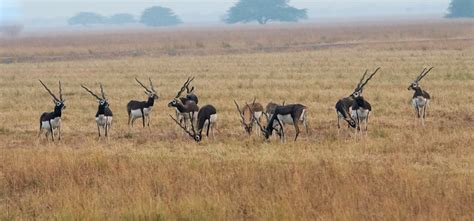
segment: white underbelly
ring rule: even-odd
[[[51,127],[52,125],[53,129],[55,129],[59,127],[61,122],[61,118],[59,117],[57,117],[52,120],[51,121]],[[48,121],[42,121],[41,124],[41,128],[46,129],[50,129],[50,122]]]
[[[111,125],[113,117],[111,116],[105,117],[107,116],[102,115],[98,115],[100,116],[96,117],[96,121],[98,126],[105,126],[107,123],[107,125]]]
[[[142,111],[139,109],[135,109],[137,110],[131,110],[131,117],[134,118],[138,118],[142,117]],[[143,114],[146,116],[148,116],[152,109],[151,108],[151,107],[147,108],[144,108],[143,110]]]
[[[412,99],[412,103],[413,107],[425,107],[423,106],[427,105],[428,101],[427,99],[421,96],[417,96],[419,97],[416,97]]]
[[[277,115],[277,116],[279,120],[282,124],[286,124],[293,125],[294,121],[293,123],[293,117],[292,119],[291,114],[286,114],[288,115]]]
[[[217,121],[217,114],[213,114],[209,117],[211,118],[208,120],[207,119],[203,126],[203,128],[207,128],[209,124],[209,121],[211,122],[211,126],[215,124]]]
[[[367,118],[369,114],[370,111],[367,109],[359,109],[357,110],[352,110],[352,118],[355,119],[359,118],[359,120],[363,120]]]
[[[343,119],[344,117],[344,116],[341,112],[337,111],[337,115],[339,119],[340,118]]]
[[[210,122],[213,123],[217,122],[217,114],[214,114],[210,115]]]

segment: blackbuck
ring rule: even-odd
[[[61,122],[62,110],[66,108],[65,104],[65,100],[63,98],[61,81],[59,81],[59,99],[55,96],[47,86],[40,80],[39,80],[48,93],[52,96],[55,106],[53,112],[44,112],[40,117],[40,126],[39,130],[38,137],[44,132],[47,140],[50,133],[52,141],[54,141],[55,132],[58,131],[58,139],[61,140]]]
[[[174,107],[176,111],[176,118],[180,123],[182,125],[187,126],[188,122],[190,122],[190,112],[194,112],[193,111],[197,113],[198,109],[195,109],[196,107],[198,108],[197,103],[198,105],[198,98],[194,93],[194,86],[190,88],[189,87],[191,83],[194,79],[194,77],[188,77],[188,78],[176,95],[173,100],[168,103],[168,107]],[[186,90],[186,95],[182,97],[182,93],[185,92]],[[187,104],[189,101],[189,108],[185,108]],[[178,107],[178,106],[183,106],[179,108]]]
[[[351,109],[354,102],[354,98],[351,94],[349,97],[346,97],[339,100],[338,101],[335,106],[338,120],[337,121],[337,125],[339,130],[340,128],[340,120],[342,119],[348,122],[348,127],[350,127],[355,128],[357,125],[354,119],[352,118],[351,113]]]
[[[365,131],[367,132],[368,129],[369,115],[372,110],[370,103],[366,100],[364,98],[362,95],[363,90],[365,86],[380,69],[380,67],[379,67],[367,78],[365,79],[366,74],[367,76],[368,71],[367,69],[351,96],[353,97],[354,101],[352,105],[351,111],[352,111],[351,115],[353,119],[355,119],[357,127],[356,133],[361,130],[361,124],[364,123],[365,125]]]
[[[357,127],[360,131],[360,122],[363,121],[366,123],[366,127],[367,129],[369,111],[371,111],[371,107],[369,103],[361,96],[363,88],[367,82],[380,70],[379,66],[374,72],[365,82],[363,82],[365,78],[368,73],[368,69],[364,74],[351,95],[338,100],[335,107],[338,119],[337,123],[338,125],[338,129],[340,129],[340,120],[344,120],[348,123],[348,127],[356,128]]]
[[[240,120],[241,123],[248,135],[251,135],[253,128],[256,123],[256,121],[261,122],[261,119],[263,115],[263,106],[259,103],[255,103],[255,98],[254,101],[249,105],[248,103],[242,108],[239,107],[238,103],[234,100],[237,110],[239,113],[241,119]],[[258,134],[260,130],[255,130],[257,134]]]
[[[176,108],[177,114],[177,119],[181,126],[185,127],[183,128],[188,128],[188,124],[193,125],[193,119],[196,119],[199,109],[198,105],[192,100],[189,100],[185,103],[183,103],[181,99],[175,98],[170,102],[168,106]]]
[[[206,127],[206,135],[209,139],[209,132],[211,131],[212,136],[214,139],[214,130],[216,126],[217,122],[217,112],[215,107],[211,105],[206,105],[201,108],[197,114],[197,119],[194,121],[194,116],[196,116],[194,113],[191,113],[191,122],[197,122],[195,127],[194,123],[191,124],[191,131],[180,123],[177,119],[170,115],[174,122],[181,128],[192,138],[197,142],[200,142],[202,139],[202,132]],[[197,126],[197,130],[195,129]]]
[[[104,132],[106,138],[107,137],[108,138],[109,133],[112,123],[113,118],[113,114],[110,108],[109,109],[109,104],[104,92],[103,86],[100,82],[99,84],[101,92],[101,96],[97,95],[85,86],[81,84],[81,87],[85,89],[91,95],[98,100],[99,104],[95,117],[97,125],[99,138],[101,137],[101,127]]]
[[[412,98],[412,106],[414,107],[416,116],[417,118],[421,119],[421,122],[423,126],[426,115],[426,111],[431,98],[428,92],[422,90],[419,83],[421,79],[422,79],[434,68],[432,67],[427,70],[425,67],[423,70],[411,84],[408,88],[408,90],[414,90],[414,94]]]
[[[299,126],[301,123],[305,127],[306,133],[308,133],[307,112],[307,107],[301,104],[290,104],[288,105],[276,106],[274,113],[267,123],[267,126],[262,126],[257,120],[256,122],[260,129],[263,133],[265,139],[269,139],[275,130],[279,136],[282,143],[286,142],[285,141],[284,125],[288,124],[290,125],[294,125],[296,134],[295,135],[294,141],[296,141],[300,132]]]
[[[128,122],[129,126],[132,127],[134,122],[137,118],[142,118],[143,123],[143,127],[145,127],[145,123],[149,128],[150,122],[150,113],[154,104],[155,100],[159,98],[155,89],[152,82],[151,78],[149,78],[149,80],[150,88],[148,88],[136,78],[135,79],[139,85],[143,87],[145,89],[145,93],[148,97],[147,101],[142,101],[132,100],[128,102],[127,107],[128,117],[129,115]]]

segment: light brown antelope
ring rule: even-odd
[[[240,122],[244,128],[248,135],[251,135],[252,131],[253,128],[256,123],[256,121],[261,122],[261,119],[263,115],[263,106],[259,103],[255,103],[255,98],[254,100],[249,106],[248,102],[243,108],[240,108],[238,104],[234,99],[234,102],[241,118]],[[260,130],[255,130],[257,134],[258,134]]]

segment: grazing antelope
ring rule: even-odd
[[[54,133],[57,129],[58,133],[58,139],[61,140],[61,122],[62,110],[66,108],[65,104],[65,100],[63,98],[61,81],[59,81],[59,99],[55,96],[47,86],[40,80],[39,80],[48,93],[52,96],[55,107],[53,112],[44,112],[40,117],[40,129],[38,134],[38,138],[42,133],[44,129],[46,131],[45,133],[46,139],[48,138],[48,134],[51,134],[52,141],[54,141]]]
[[[213,138],[214,136],[214,128],[217,122],[217,112],[215,107],[211,105],[204,105],[199,111],[197,115],[197,122],[196,120],[197,128],[197,132],[195,129],[194,123],[191,123],[191,128],[192,130],[190,131],[177,120],[170,115],[170,117],[174,120],[176,124],[180,127],[190,136],[197,142],[200,142],[202,139],[202,132],[204,128],[208,128],[206,130],[206,136],[209,137],[209,131],[211,131],[212,135]],[[194,118],[195,114],[193,113],[189,116],[191,116],[191,121],[194,122]]]
[[[351,109],[354,102],[354,98],[353,95],[348,96],[350,97],[346,97],[339,100],[338,101],[335,106],[338,119],[337,123],[338,125],[338,129],[340,129],[340,120],[343,119],[348,122],[348,127],[356,128],[356,123],[354,119],[352,118],[351,113]]]
[[[427,91],[422,90],[420,86],[419,81],[427,75],[433,68],[434,67],[432,67],[427,70],[428,69],[424,68],[420,75],[419,74],[413,83],[408,87],[408,90],[414,90],[415,92],[412,98],[412,105],[415,109],[416,114],[417,118],[420,118],[421,120],[422,125],[424,125],[424,121],[426,114],[426,110],[428,106],[430,100],[430,96]]]
[[[273,132],[275,130],[279,136],[282,143],[285,141],[284,126],[285,124],[294,125],[296,133],[295,136],[294,141],[296,141],[299,134],[300,133],[299,124],[303,124],[307,133],[308,133],[307,120],[307,107],[301,104],[288,104],[290,105],[277,106],[274,113],[268,122],[267,126],[263,127],[258,121],[256,121],[258,125],[263,133],[266,139],[269,139]]]
[[[362,78],[354,91],[351,96],[353,97],[354,101],[351,108],[352,112],[351,115],[353,120],[354,119],[355,119],[357,127],[356,133],[361,130],[360,126],[362,122],[365,124],[365,131],[367,132],[368,127],[369,115],[372,110],[371,106],[369,102],[365,100],[362,94],[364,87],[368,82],[380,69],[380,67],[379,66],[362,84],[362,82],[367,74],[368,70],[367,69]]]
[[[82,85],[80,86],[83,88],[94,97],[99,101],[99,104],[97,112],[95,116],[98,130],[99,138],[101,137],[101,127],[104,131],[105,135],[108,139],[108,136],[112,122],[113,116],[113,114],[109,106],[108,100],[106,99],[102,84],[100,83],[99,82],[101,93],[101,97],[100,97],[94,93],[89,89],[86,86]]]
[[[145,121],[147,125],[149,128],[150,120],[150,113],[154,104],[155,100],[159,98],[155,89],[154,88],[151,78],[149,78],[150,88],[149,90],[143,83],[141,83],[136,77],[135,79],[139,85],[143,87],[145,89],[145,93],[148,97],[148,101],[141,101],[131,100],[127,105],[127,110],[129,118],[128,123],[130,127],[133,127],[133,123],[136,119],[141,117],[143,122],[143,127],[145,127]]]
[[[259,103],[255,103],[255,98],[254,100],[251,105],[250,105],[246,103],[246,107],[240,108],[238,104],[234,99],[234,102],[241,118],[241,123],[248,135],[251,135],[254,124],[256,124],[255,121],[259,121],[260,122],[263,115],[263,106]],[[257,135],[259,132],[259,130],[256,130]]]
[[[185,126],[186,128],[187,122],[190,122],[190,112],[183,112],[179,109],[175,106],[177,106],[179,102],[184,105],[189,102],[192,102],[197,105],[198,103],[198,97],[193,93],[194,91],[194,85],[190,90],[189,86],[190,84],[194,79],[194,77],[188,77],[188,78],[181,88],[178,92],[174,99],[168,103],[168,107],[174,107],[176,110],[176,117],[180,124]],[[181,94],[186,90],[186,96],[182,97],[181,98]],[[199,110],[190,110],[196,112]]]

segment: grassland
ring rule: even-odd
[[[474,155],[473,151],[474,91],[474,21],[425,21],[417,23],[396,23],[278,26],[265,27],[211,28],[203,30],[169,29],[154,31],[37,36],[0,40],[0,115],[0,219],[112,219],[255,220],[329,220],[387,219],[392,220],[472,220],[474,216]],[[232,100],[250,101],[255,97],[264,104],[270,101],[305,104],[309,108],[310,134],[303,133],[298,141],[281,144],[275,140],[266,143],[258,136],[247,137],[240,125]],[[220,131],[215,139],[197,144],[180,132],[167,115],[174,112],[166,105],[189,74],[197,77],[194,83],[201,105],[212,104],[218,108]],[[383,70],[368,85],[364,92],[364,97],[372,103],[373,111],[368,136],[355,140],[347,129],[338,135],[334,105],[339,98],[349,95],[365,69],[381,66]],[[36,79],[41,79],[56,89],[57,80],[62,79],[67,106],[63,119],[63,140],[54,144],[36,137],[40,112],[53,110],[51,100]],[[151,129],[134,128],[129,134],[125,106],[129,99],[145,99],[142,89],[133,81],[134,77],[143,78],[152,77],[160,96],[152,116]],[[97,102],[79,87],[81,83],[97,88],[97,82],[103,83],[115,115],[111,139],[98,141],[94,118]],[[433,96],[425,128],[417,124],[409,102],[412,95],[406,88],[424,66],[435,66],[434,70],[422,82],[422,87],[430,92]],[[295,132],[289,127],[290,137]]]

